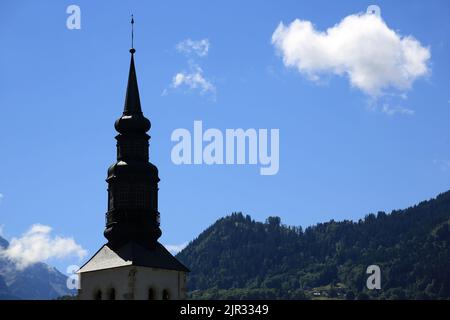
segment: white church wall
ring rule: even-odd
[[[158,300],[162,300],[165,289],[170,300],[185,299],[186,291],[186,273],[181,271],[152,268],[146,267],[126,266],[122,267],[80,273],[80,288],[78,298],[81,300],[92,300],[96,299],[96,295],[101,291],[101,299],[106,300],[110,299],[111,290],[114,289],[116,300],[124,300],[128,299],[139,300],[149,300],[149,290],[151,289],[153,293],[153,299]]]

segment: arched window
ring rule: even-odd
[[[116,300],[116,292],[114,288],[112,288],[109,290],[108,299],[111,300]]]
[[[102,300],[102,291],[100,290],[96,290],[94,293],[94,300]]]
[[[169,300],[170,296],[169,298],[169,294],[168,290],[164,289],[162,295],[162,299],[165,300]]]
[[[108,187],[108,211],[114,209],[114,194],[111,186],[109,189]]]
[[[148,291],[148,300],[154,300],[155,298],[154,294],[154,290],[151,288],[149,288]]]
[[[115,190],[115,200],[114,207],[117,208],[123,208],[128,206],[130,202],[130,185],[125,183],[121,183],[116,185]]]
[[[141,209],[150,207],[150,203],[149,188],[144,184],[138,184],[134,186],[134,192],[135,200],[134,204],[135,204],[137,208]]]

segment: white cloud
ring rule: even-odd
[[[165,245],[165,248],[170,252],[173,254],[176,254],[185,248],[188,244],[187,242],[184,243],[176,245]]]
[[[345,17],[341,22],[323,32],[316,29],[310,21],[296,19],[290,25],[279,24],[272,36],[272,43],[282,56],[285,66],[297,68],[299,72],[306,75],[313,80],[317,80],[324,74],[346,75],[352,85],[372,97],[382,96],[389,88],[404,92],[410,88],[415,80],[429,74],[428,62],[431,56],[429,48],[423,47],[420,42],[411,36],[403,36],[388,27],[380,16],[372,14],[359,14]]]
[[[190,54],[194,54],[200,57],[204,57],[207,56],[209,50],[210,44],[208,39],[204,39],[195,41],[189,38],[188,39],[181,41],[183,42],[178,43],[176,47],[179,52],[184,53],[190,55]]]
[[[170,89],[175,89],[184,88],[188,91],[196,91],[202,94],[209,93],[213,94],[213,99],[215,99],[216,88],[213,83],[204,76],[203,70],[198,62],[198,57],[206,57],[209,51],[210,43],[208,39],[204,39],[196,41],[189,38],[177,44],[176,49],[180,52],[190,56],[187,61],[189,68],[186,70],[178,72],[172,77],[170,87],[163,90],[161,95],[166,96],[170,93]]]
[[[31,228],[20,237],[11,239],[10,244],[8,248],[0,251],[0,255],[14,262],[18,269],[23,269],[35,263],[46,260],[50,258],[64,258],[70,256],[77,256],[81,259],[87,254],[86,250],[76,243],[73,238],[66,238],[58,236],[52,238],[50,235],[52,229],[48,226],[39,224],[34,224]]]
[[[216,89],[214,85],[203,76],[203,70],[198,66],[194,66],[190,72],[178,72],[172,79],[171,87],[178,88],[184,86],[192,90],[200,90],[201,94],[209,92],[211,93],[215,93]]]
[[[388,104],[384,104],[381,110],[384,113],[388,115],[402,114],[405,115],[414,115],[415,113],[415,111],[414,110],[399,106],[391,106]]]
[[[433,163],[438,166],[439,166],[441,170],[446,171],[450,171],[450,160],[445,160],[439,159],[441,160],[433,160]]]

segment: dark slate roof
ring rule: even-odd
[[[142,112],[141,107],[138,87],[136,74],[134,60],[134,54],[135,50],[131,48],[131,59],[130,64],[129,75],[125,100],[124,113],[128,115],[131,114],[141,114]]]
[[[148,267],[173,270],[180,271],[189,272],[189,269],[176,259],[164,246],[158,243],[155,249],[148,249],[134,242],[130,242],[115,250],[113,250],[105,244],[87,263],[82,266],[78,272],[80,273],[133,265],[136,266]]]

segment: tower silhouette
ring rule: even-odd
[[[123,113],[115,123],[117,146],[117,161],[109,167],[106,180],[108,184],[108,205],[104,235],[108,242],[87,262],[78,271],[80,288],[78,292],[78,299],[126,299],[131,300],[154,299],[184,299],[186,290],[186,275],[189,270],[166,250],[158,241],[161,234],[158,207],[158,168],[149,161],[149,143],[150,137],[147,133],[151,127],[151,123],[142,113],[134,60],[135,51],[133,41],[134,36],[133,27],[134,21],[132,17],[132,42],[130,66]]]

